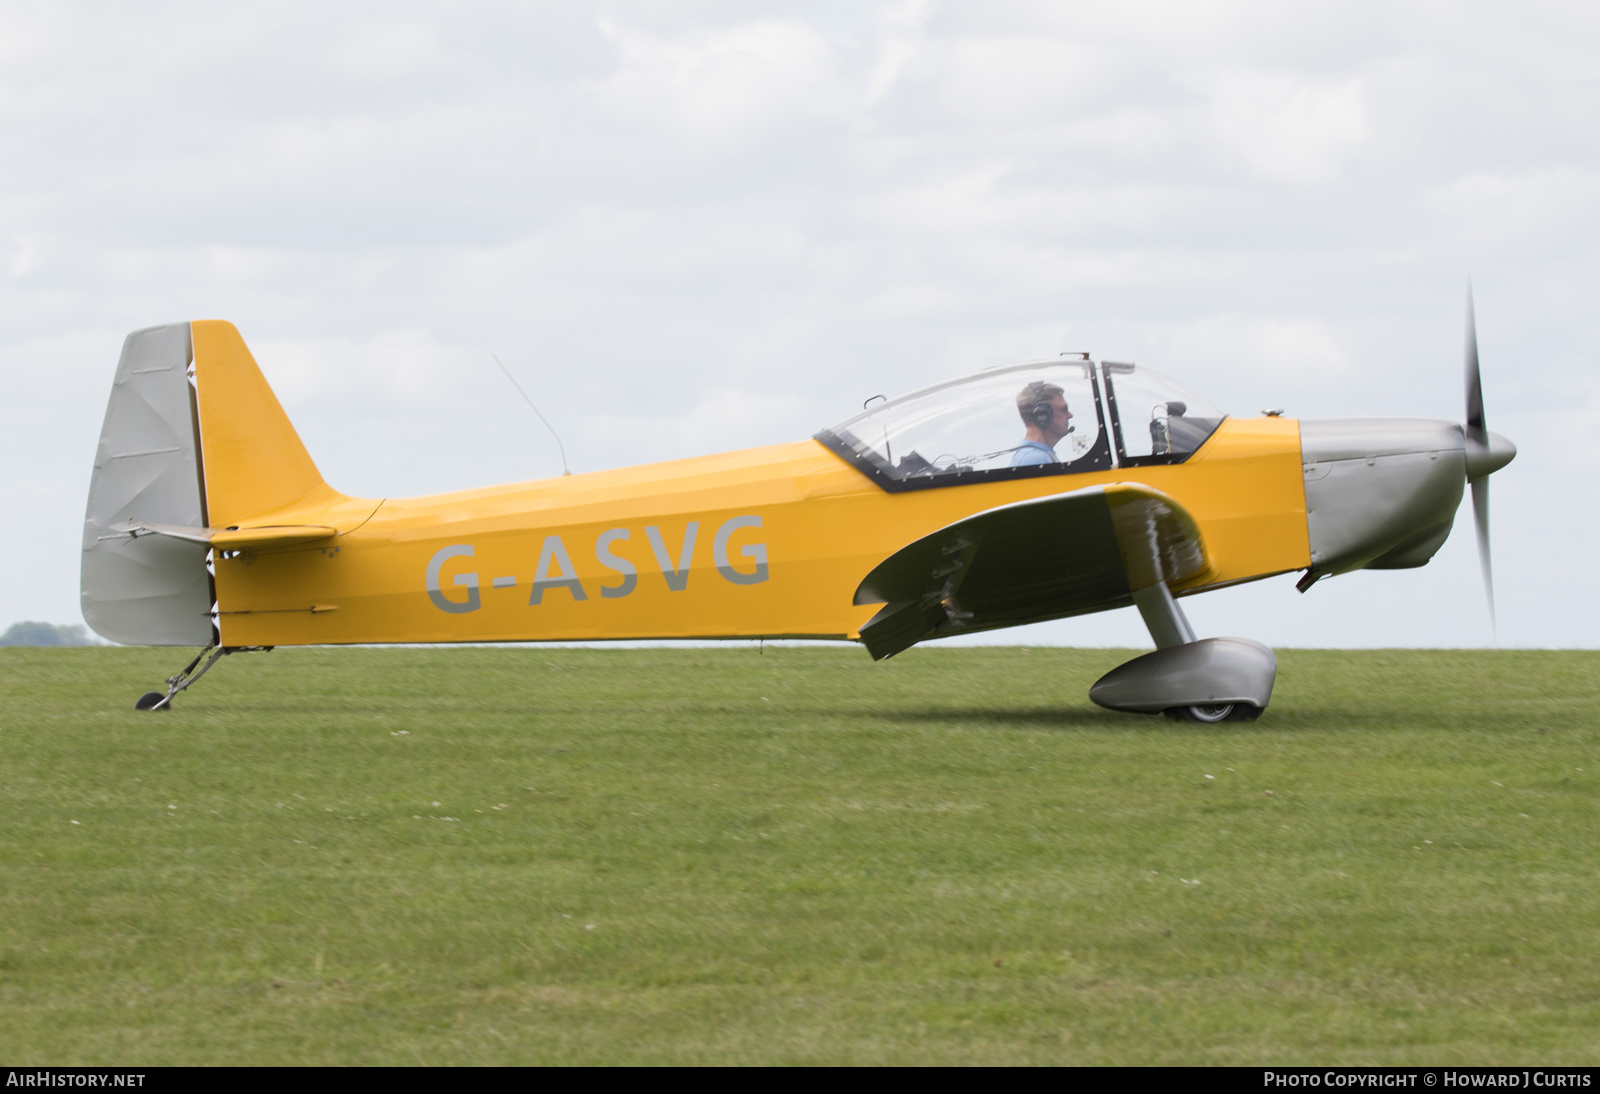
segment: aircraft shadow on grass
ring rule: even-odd
[[[1102,730],[1128,732],[1159,728],[1165,723],[1160,719],[1131,720],[1118,712],[1087,708],[1032,707],[1008,709],[938,708],[866,712],[861,716],[885,722],[938,724],[969,723],[988,728],[1040,729],[1061,731],[1082,730]],[[1240,723],[1229,723],[1229,729],[1240,728]]]

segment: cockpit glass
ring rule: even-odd
[[[993,369],[874,405],[825,433],[893,481],[942,478],[1026,468],[1057,471],[1111,467],[1110,446],[1102,428],[1094,366],[1090,362],[1053,360]]]
[[[1213,432],[1225,416],[1219,409],[1167,376],[1142,366],[1107,362],[1102,365],[1107,401],[1117,421],[1119,463],[1173,462],[1195,451]]]
[[[862,413],[817,434],[817,439],[856,465],[887,490],[902,490],[1000,479],[1074,473],[1125,466],[1181,463],[1202,445],[1226,416],[1216,407],[1168,377],[1138,365],[1069,359],[1055,359],[991,369],[870,405]]]

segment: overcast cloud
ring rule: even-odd
[[[1600,645],[1600,580],[1583,544],[1596,542],[1597,346],[1600,8],[1576,3],[649,3],[584,4],[0,4],[0,421],[6,514],[0,618],[76,622],[80,526],[93,453],[122,336],[153,323],[217,316],[238,324],[329,482],[350,494],[397,497],[560,473],[557,448],[488,357],[497,352],[560,430],[577,472],[802,438],[859,408],[862,401],[984,366],[1080,349],[1166,371],[1238,416],[1283,406],[1291,416],[1416,415],[1462,418],[1462,317],[1467,276],[1476,287],[1489,425],[1519,443],[1519,459],[1492,480],[1501,643],[1544,646]],[[1423,571],[1349,574],[1298,596],[1289,577],[1185,601],[1201,634],[1244,634],[1282,645],[1471,645],[1491,643],[1467,507],[1442,553]],[[998,634],[1007,641],[1148,645],[1132,610]]]

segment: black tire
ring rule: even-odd
[[[135,709],[145,711],[156,708],[156,704],[166,698],[165,693],[150,691],[143,694],[136,700]],[[158,708],[165,711],[172,708],[170,703]]]
[[[1191,723],[1216,724],[1223,722],[1253,721],[1261,715],[1261,709],[1249,703],[1236,702],[1234,703],[1206,704],[1169,708],[1164,713],[1170,719]]]

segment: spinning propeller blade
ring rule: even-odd
[[[1495,628],[1496,623],[1489,527],[1489,478],[1484,477],[1471,484],[1478,547],[1485,591],[1491,618],[1491,628]]]
[[[1468,446],[1487,447],[1488,437],[1484,409],[1472,294],[1469,282],[1468,291],[1465,360],[1466,417],[1464,429]],[[1492,628],[1496,625],[1489,526],[1489,476],[1484,475],[1471,483],[1478,549]]]
[[[1472,292],[1469,282],[1467,310],[1465,370],[1466,404],[1466,431],[1468,439],[1480,445],[1487,445],[1487,431],[1484,411]]]

